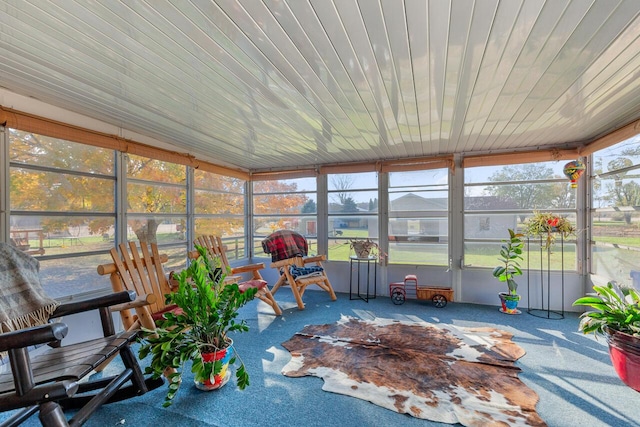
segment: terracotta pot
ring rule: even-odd
[[[640,338],[609,328],[607,328],[607,341],[609,345],[609,351],[611,360],[615,370],[619,377],[626,385],[639,392],[640,392]]]
[[[213,353],[203,353],[202,358],[204,363],[214,363],[219,360],[222,362],[222,367],[219,373],[214,376],[214,381],[209,380],[201,381],[194,379],[195,387],[204,391],[209,391],[218,389],[225,385],[229,381],[231,374],[229,367],[229,363],[233,355],[233,347],[230,345],[226,348]]]

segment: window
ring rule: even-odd
[[[128,228],[127,239],[158,243],[158,245],[180,243],[186,246],[186,237],[184,232],[186,225],[186,167],[182,165],[146,158],[134,155],[128,155],[127,164],[127,222]]]
[[[350,253],[349,239],[353,238],[378,240],[378,181],[376,172],[369,172],[365,173],[341,174],[328,174],[328,252],[330,260],[348,260]]]
[[[246,257],[245,250],[245,223],[244,219],[245,203],[245,180],[229,177],[196,169],[194,173],[195,190],[194,203],[195,225],[195,235],[216,235],[221,237],[226,245],[229,259],[237,259]]]
[[[591,225],[592,237],[592,259],[591,272],[621,282],[632,283],[640,289],[640,267],[638,260],[640,253],[640,135],[593,154],[593,175],[591,179],[592,197]]]
[[[262,240],[274,231],[285,229],[296,231],[306,237],[309,244],[309,254],[317,254],[317,187],[316,178],[298,178],[292,179],[253,181],[253,219],[254,253],[265,256],[261,244]]]
[[[551,212],[568,218],[576,226],[576,189],[572,189],[569,180],[563,175],[563,168],[567,161],[559,161],[496,166],[465,168],[464,219],[464,260],[466,266],[483,267],[495,267],[501,240],[508,237],[508,228],[520,233],[524,221],[536,211]],[[571,236],[564,244],[564,257],[557,251],[552,252],[550,268],[554,270],[576,271],[576,253],[575,236]],[[540,242],[531,239],[521,265],[525,268],[528,262],[536,266],[540,266]],[[546,263],[546,255],[542,259]]]
[[[448,229],[449,204],[448,195],[448,168],[440,169],[405,172],[389,172],[389,263],[394,264],[402,263],[412,264],[448,265],[449,252],[448,247],[449,236]]]
[[[99,276],[96,272],[96,266],[110,261],[107,251],[112,247],[115,228],[115,152],[46,136],[9,129],[8,134],[10,170],[9,183],[10,225],[9,234],[10,242],[26,252],[40,259],[41,280],[48,294],[55,298],[95,291],[101,288],[110,288],[108,278]]]

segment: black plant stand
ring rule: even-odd
[[[561,267],[560,274],[561,276],[560,291],[561,309],[551,310],[551,270],[550,266],[551,256],[551,246],[546,249],[547,264],[545,269],[543,263],[544,258],[543,239],[541,235],[539,242],[540,244],[540,266],[539,270],[540,278],[540,288],[541,304],[540,308],[532,308],[531,305],[531,278],[532,272],[531,265],[530,238],[527,239],[527,295],[528,305],[527,312],[532,315],[537,317],[560,320],[564,318],[564,237],[561,232],[559,242],[561,257]]]
[[[349,296],[350,300],[357,299],[361,299],[367,303],[370,299],[375,299],[377,291],[377,262],[378,258],[375,256],[370,256],[363,258],[355,256],[350,256],[350,291]],[[361,265],[363,266],[362,270],[367,270],[362,272],[363,279],[366,280],[362,287],[366,286],[366,294],[361,294]],[[370,293],[370,284],[371,270],[373,270],[373,294]],[[354,272],[356,277],[355,281],[353,280]],[[356,288],[354,291],[354,284]],[[366,278],[364,277],[366,273]]]

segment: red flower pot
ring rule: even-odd
[[[613,366],[621,380],[627,385],[640,393],[640,339],[631,335],[608,328],[606,337],[609,345],[609,352]]]

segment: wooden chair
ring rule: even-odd
[[[164,313],[176,308],[172,306],[165,306],[165,295],[173,291],[168,277],[165,273],[163,264],[167,262],[168,258],[166,254],[159,254],[157,244],[153,243],[149,245],[144,242],[140,242],[140,252],[137,248],[135,242],[128,242],[128,247],[124,242],[119,245],[120,255],[115,247],[111,249],[110,253],[114,262],[109,264],[104,264],[97,267],[98,275],[110,275],[110,279],[114,292],[129,290],[135,291],[139,296],[134,302],[116,307],[114,311],[119,310],[124,328],[129,331],[139,329],[141,325],[150,330],[155,329],[155,321],[161,318]]]
[[[58,305],[44,294],[38,278],[37,262],[29,261],[28,254],[17,255],[6,248],[10,245],[1,244],[3,292],[0,296],[0,311],[2,315],[2,330],[7,332],[0,333],[0,353],[8,355],[9,361],[0,377],[0,411],[19,410],[4,422],[2,426],[17,426],[37,412],[42,426],[58,426],[81,425],[103,404],[142,394],[162,384],[162,380],[145,382],[142,371],[130,346],[136,339],[138,331],[125,331],[116,333],[109,307],[133,301],[136,296],[134,292],[121,292],[86,300]],[[97,338],[65,345],[63,339],[67,334],[69,327],[63,322],[49,323],[49,320],[97,309],[100,316],[103,335]],[[94,379],[90,377],[94,370],[108,359],[120,355],[125,368],[113,377]],[[62,409],[80,408],[69,420]],[[52,348],[42,347],[30,352],[29,347],[48,343]]]
[[[260,274],[260,270],[265,268],[263,263],[232,267],[230,266],[226,252],[226,246],[223,244],[220,236],[206,235],[198,237],[194,241],[195,244],[206,248],[207,252],[210,257],[219,257],[224,269],[230,268],[232,276],[226,278],[230,281],[238,281],[241,289],[248,286],[258,287],[259,290],[255,297],[257,297],[272,307],[276,315],[281,315],[282,311],[275,300],[269,288],[267,283]],[[242,274],[250,274],[249,280],[243,281]],[[192,258],[197,257],[198,253],[196,251],[189,254]]]
[[[298,233],[288,230],[281,230],[273,233],[262,242],[265,253],[271,253],[273,261],[271,267],[279,270],[280,276],[271,291],[274,296],[281,286],[290,286],[298,307],[302,311],[305,307],[302,298],[307,287],[311,285],[316,285],[328,293],[334,302],[337,298],[327,275],[321,263],[327,259],[324,255],[307,257],[308,245],[305,238]],[[292,272],[292,267],[307,268],[311,266],[317,267],[315,272],[309,275],[295,276]]]

